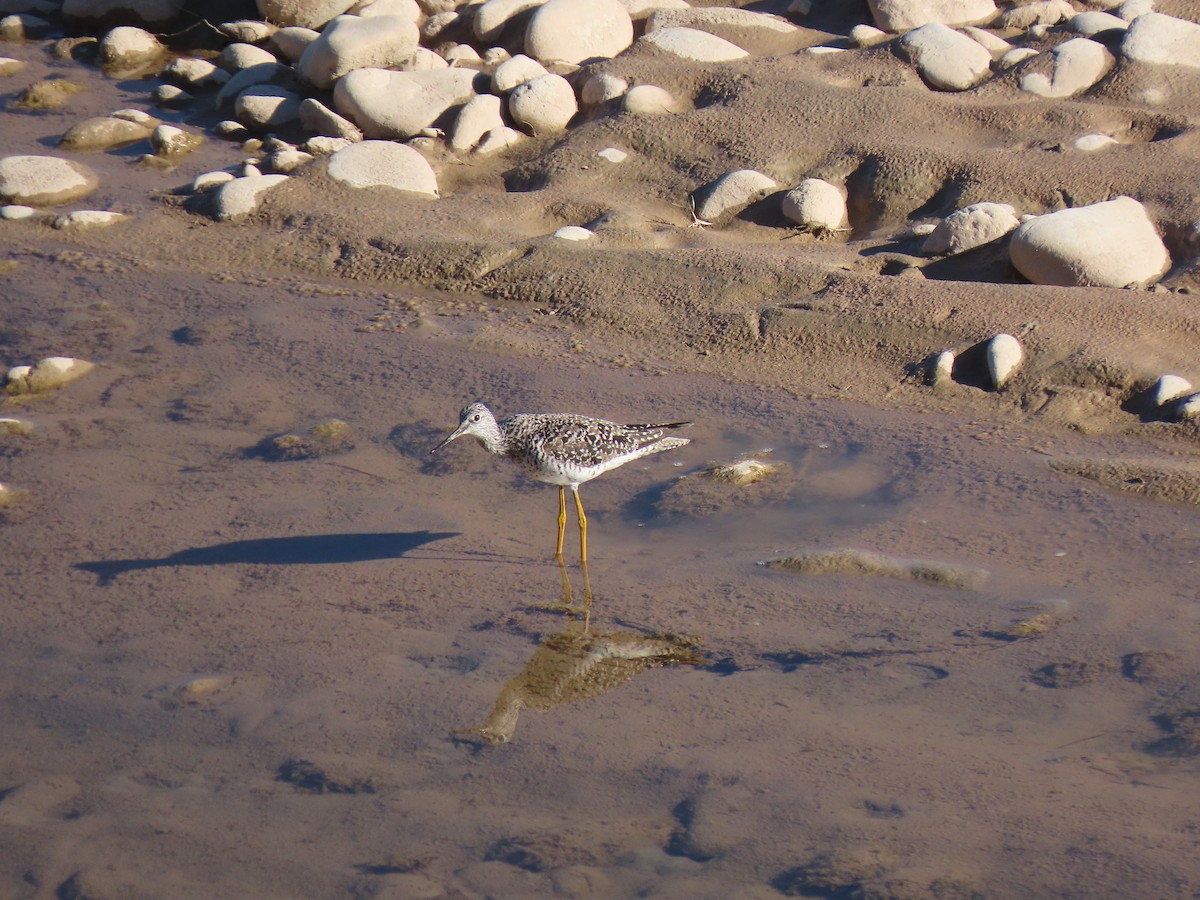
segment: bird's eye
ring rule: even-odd
[[[480,414],[476,414],[472,416],[472,422],[476,422],[480,421],[481,417]]]

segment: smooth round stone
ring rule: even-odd
[[[415,23],[420,19],[422,12],[420,5],[414,0],[367,0],[367,2],[360,2],[349,10],[354,14],[364,18],[371,18],[383,16],[398,16],[406,18]]]
[[[997,67],[1002,70],[1011,68],[1024,60],[1040,55],[1036,49],[1029,47],[1019,47],[1005,52],[997,63]]]
[[[281,28],[272,35],[271,42],[276,48],[281,56],[290,62],[295,63],[301,58],[308,45],[317,39],[321,35],[318,31],[308,28],[294,26]]]
[[[610,147],[600,150],[596,155],[607,162],[614,164],[618,164],[623,162],[627,159],[629,154],[627,152],[614,147]]]
[[[204,137],[177,127],[163,124],[156,127],[151,134],[150,140],[156,154],[166,157],[174,157],[183,155],[196,149],[204,143]]]
[[[292,67],[274,62],[255,65],[237,72],[222,86],[216,97],[215,105],[219,107],[228,100],[236,97],[253,86],[263,84],[272,84],[282,87],[293,81],[294,71]]]
[[[1085,38],[1074,38],[1059,45],[1051,52],[1052,70],[1049,76],[1040,72],[1031,72],[1023,76],[1020,83],[1021,89],[1039,96],[1051,98],[1063,98],[1073,96],[1086,90],[1098,82],[1114,65],[1115,59],[1101,43]]]
[[[34,366],[18,366],[8,370],[5,388],[8,393],[13,394],[39,393],[64,386],[86,375],[95,368],[94,364],[85,360],[71,357],[50,357],[40,361]]]
[[[459,23],[461,17],[457,11],[445,11],[429,17],[421,26],[421,36],[424,41],[431,44],[438,40],[444,32]]]
[[[1077,33],[1086,36],[1092,36],[1111,31],[1126,31],[1129,23],[1117,16],[1105,12],[1092,10],[1075,15],[1070,21],[1070,28]]]
[[[1116,8],[1116,14],[1123,20],[1127,22],[1131,22],[1138,17],[1145,14],[1153,12],[1155,0],[1126,0]]]
[[[865,48],[878,45],[890,39],[890,35],[882,30],[866,24],[860,24],[851,29],[849,36],[854,45],[861,48]]]
[[[103,227],[111,226],[130,218],[128,215],[110,211],[90,210],[78,210],[57,217],[52,224],[54,228],[60,230],[66,230]]]
[[[226,37],[232,41],[250,44],[257,44],[269,39],[280,29],[271,23],[250,19],[221,23],[217,29]]]
[[[153,34],[143,29],[131,26],[119,26],[110,30],[100,41],[98,47],[98,60],[103,67],[114,69],[131,68],[158,59],[166,49]]]
[[[1007,41],[992,32],[980,27],[968,26],[961,29],[963,33],[974,40],[994,55],[1002,54],[1012,49],[1012,45]]]
[[[328,161],[327,174],[335,180],[354,188],[385,187],[436,198],[438,194],[436,175],[427,160],[417,151],[410,147],[389,141],[372,141],[368,140],[351,146],[332,155]]]
[[[1180,420],[1189,420],[1200,418],[1200,393],[1194,393],[1177,399],[1171,406],[1171,414],[1176,418]]]
[[[1027,31],[1037,28],[1048,28],[1066,20],[1070,20],[1077,12],[1068,0],[1040,0],[1040,1],[1013,7],[1002,14],[997,24],[1002,30]]]
[[[126,145],[149,137],[153,130],[153,124],[145,124],[113,116],[104,116],[85,120],[74,125],[65,132],[59,142],[61,147],[76,152],[96,152]]]
[[[922,253],[933,255],[956,255],[1000,239],[1018,227],[1020,223],[1011,205],[985,202],[971,205],[952,213],[940,222],[923,244]]]
[[[12,221],[16,221],[28,219],[34,216],[37,211],[34,207],[17,204],[9,204],[0,207],[0,219]]]
[[[311,135],[334,137],[356,142],[364,139],[360,129],[347,119],[328,108],[314,98],[306,98],[301,103],[299,109],[299,118],[301,126]]]
[[[998,12],[992,0],[868,0],[868,5],[876,25],[881,29],[895,33],[906,32],[934,22],[952,27],[981,24],[990,21]]]
[[[723,217],[736,214],[751,203],[776,190],[778,186],[776,182],[764,174],[754,170],[740,170],[724,174],[692,196],[696,201],[696,215],[702,220],[715,222]]]
[[[24,61],[9,57],[0,57],[0,77],[7,77],[18,73],[24,70],[28,66]]]
[[[98,187],[98,178],[91,169],[80,163],[55,157],[23,155],[0,158],[0,200],[33,206],[52,206],[73,201],[88,195]]]
[[[450,108],[466,102],[476,95],[473,86],[476,73],[471,70],[447,68],[438,70],[398,72],[374,68],[353,70],[335,83],[333,98],[336,110],[357,125],[367,138],[390,139],[408,139],[431,125]]]
[[[845,197],[838,187],[821,179],[809,178],[783,196],[781,206],[782,212],[785,217],[809,230],[818,231],[836,231],[848,227],[847,206]]]
[[[1075,140],[1073,146],[1078,150],[1085,152],[1094,152],[1120,143],[1111,137],[1103,134],[1096,133],[1092,134],[1084,135]]]
[[[1019,272],[1034,283],[1065,286],[1084,285],[1113,287],[1144,286],[1157,281],[1170,268],[1171,260],[1168,251],[1141,203],[1129,197],[1120,197],[1101,203],[1049,213],[1026,221],[1015,230],[1010,245],[1010,258]]]
[[[559,75],[547,74],[520,85],[509,96],[509,112],[514,121],[528,129],[535,137],[562,132],[578,110],[575,94],[569,82]]]
[[[317,135],[311,138],[302,145],[302,149],[313,156],[329,156],[351,145],[356,142],[341,138]]]
[[[266,193],[286,181],[289,176],[280,174],[264,175],[259,174],[240,177],[228,182],[216,189],[214,199],[214,213],[218,221],[229,221],[253,213],[259,206]]]
[[[677,109],[676,100],[670,92],[663,88],[656,85],[642,84],[629,89],[622,97],[622,109],[632,114],[652,115],[672,112]]]
[[[250,129],[265,130],[273,129],[298,120],[301,98],[297,93],[272,85],[267,84],[255,86],[240,94],[235,102],[235,117]]]
[[[581,89],[581,100],[584,106],[591,107],[617,99],[626,93],[630,89],[627,80],[612,74],[602,73],[590,76],[585,80]]]
[[[175,85],[163,84],[155,88],[151,95],[154,102],[158,105],[164,107],[177,107],[189,104],[195,98]]]
[[[296,148],[289,147],[271,152],[265,162],[269,171],[278,174],[290,174],[314,159],[314,155]]]
[[[1024,357],[1023,349],[1018,339],[1004,332],[992,338],[988,343],[986,350],[987,367],[993,384],[997,390],[1003,389],[1019,369]]]
[[[633,24],[629,13],[619,0],[548,0],[535,10],[526,29],[524,48],[527,54],[544,63],[550,61],[578,64],[589,60],[615,57],[633,43]]]
[[[1192,392],[1193,388],[1191,382],[1180,376],[1172,374],[1165,374],[1158,379],[1151,391],[1151,401],[1155,407],[1160,408],[1177,399]]]
[[[282,27],[297,26],[319,30],[335,17],[344,13],[352,7],[358,0],[257,0],[258,9],[263,19]]]
[[[499,97],[491,94],[482,94],[471,99],[461,108],[451,132],[450,147],[459,152],[466,151],[476,146],[486,133],[505,124],[502,115],[502,102]]]
[[[493,91],[500,94],[508,93],[520,85],[535,78],[548,74],[548,70],[539,62],[523,54],[518,54],[499,65],[493,73],[491,82]]]
[[[327,90],[339,79],[352,70],[375,67],[385,69],[402,64],[412,57],[419,44],[419,32],[414,20],[400,16],[380,16],[371,18],[343,15],[335,18],[328,24],[317,39],[308,45],[296,66],[301,79],[321,90]]]
[[[668,27],[649,33],[639,39],[638,43],[648,45],[682,59],[703,62],[717,62],[732,61],[748,57],[750,53],[735,44],[717,36],[697,29],[682,27]]]
[[[220,57],[221,63],[226,70],[234,72],[256,65],[267,63],[277,63],[276,57],[268,51],[254,45],[240,42],[236,42],[226,46],[222,51]]]
[[[193,181],[191,187],[193,193],[200,193],[220,186],[233,180],[235,177],[232,173],[224,171],[217,171],[200,174]]]
[[[900,46],[907,54],[924,80],[934,89],[946,91],[963,91],[977,84],[990,74],[992,58],[989,51],[971,38],[939,23],[930,23],[907,33],[900,40]]]
[[[492,42],[499,37],[512,18],[528,10],[538,6],[545,0],[488,0],[477,7],[472,26],[476,37],[485,42]]]
[[[594,232],[581,226],[570,225],[561,227],[554,232],[552,236],[559,239],[571,241],[583,241],[588,240],[594,237]]]
[[[952,381],[952,375],[956,356],[951,350],[943,350],[935,356],[928,374],[928,380],[930,384],[935,385],[947,384]]]
[[[1186,66],[1192,68],[1200,68],[1200,24],[1158,13],[1149,12],[1134,19],[1127,31],[1121,45],[1122,55],[1127,59],[1138,62]]]
[[[479,155],[488,155],[507,150],[523,142],[527,138],[524,134],[508,126],[504,126],[490,131],[485,135],[476,148],[475,153]]]
[[[217,84],[222,84],[229,79],[229,74],[208,60],[192,57],[180,57],[172,62],[163,69],[161,75],[172,80],[179,81],[193,87],[205,87]]]

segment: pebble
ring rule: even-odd
[[[180,57],[171,62],[160,73],[161,77],[176,81],[194,87],[205,87],[222,84],[230,78],[229,74],[209,60],[192,57]]]
[[[516,16],[541,4],[545,0],[487,0],[476,9],[472,25],[474,33],[480,40],[491,43],[498,39],[510,20]]]
[[[6,377],[5,390],[11,395],[41,393],[64,386],[86,375],[95,368],[94,364],[85,360],[69,357],[50,357],[42,360],[33,366],[22,365],[11,368]]]
[[[513,120],[526,128],[536,137],[562,132],[578,110],[574,90],[566,79],[559,75],[547,74],[520,85],[510,94],[508,104],[509,112]]]
[[[251,87],[260,84],[274,84],[284,87],[290,87],[295,84],[294,71],[290,66],[273,62],[260,64],[237,72],[221,87],[216,96],[215,105],[219,106],[228,100],[233,99]]]
[[[0,77],[5,77],[14,75],[24,70],[27,66],[23,61],[8,57],[0,57]]]
[[[253,44],[261,43],[268,40],[280,29],[276,26],[266,21],[248,19],[222,23],[216,27],[220,32],[231,41]]]
[[[227,45],[220,54],[220,60],[222,67],[231,72],[236,72],[257,65],[268,63],[277,63],[278,61],[274,55],[265,49],[246,43],[237,42]]]
[[[439,55],[451,66],[464,66],[478,68],[482,66],[483,62],[482,58],[474,48],[467,44],[454,44]]]
[[[715,222],[725,217],[734,215],[755,201],[778,189],[778,185],[774,180],[762,173],[754,170],[737,170],[724,175],[692,194],[696,205],[696,214],[702,221]]]
[[[356,142],[341,138],[318,135],[310,138],[302,144],[302,149],[314,156],[328,156]]]
[[[74,125],[65,132],[58,143],[65,149],[77,152],[91,152],[102,151],[126,145],[149,137],[155,125],[141,123],[113,116],[104,116],[87,119]]]
[[[618,164],[623,162],[627,159],[629,154],[627,152],[615,147],[609,147],[598,151],[596,155],[607,162],[614,164]]]
[[[683,27],[668,27],[646,34],[637,41],[639,45],[648,45],[679,58],[702,62],[717,62],[732,61],[748,57],[749,53],[734,43],[701,30]]]
[[[1170,413],[1173,418],[1180,420],[1189,420],[1200,418],[1200,393],[1194,393],[1177,399],[1170,407]]]
[[[1107,135],[1096,133],[1081,136],[1075,140],[1073,144],[1074,148],[1083,152],[1094,152],[1101,149],[1118,144],[1119,142]]]
[[[928,24],[937,23],[951,27],[982,24],[990,21],[998,14],[993,0],[868,0],[868,5],[876,25],[881,29],[894,33],[907,32]]]
[[[346,118],[329,109],[319,101],[313,98],[306,98],[301,103],[299,109],[299,122],[306,132],[316,136],[334,137],[354,142],[364,139],[361,130]]]
[[[283,27],[297,26],[319,30],[334,18],[348,11],[358,0],[257,0],[258,10],[263,19]]]
[[[781,35],[795,35],[802,30],[784,18],[766,13],[728,6],[709,6],[662,9],[654,12],[647,21],[646,33],[669,27],[690,27],[707,32],[737,43],[739,39],[746,40],[777,38]]]
[[[864,48],[875,46],[890,40],[891,36],[886,32],[873,26],[865,24],[859,24],[850,30],[849,37],[854,46]]]
[[[49,35],[53,29],[49,21],[39,16],[23,12],[9,15],[0,18],[0,39],[12,42],[19,42],[27,40],[39,40]]]
[[[177,157],[193,151],[203,144],[205,140],[202,135],[186,131],[175,126],[160,123],[152,132],[150,138],[151,144],[156,154],[166,157]]]
[[[0,206],[0,218],[12,221],[16,221],[28,219],[34,216],[37,211],[34,207],[17,204],[11,204]]]
[[[411,147],[389,141],[367,140],[338,151],[329,158],[327,171],[330,178],[354,188],[385,187],[435,198],[439,195],[436,175],[426,158]]]
[[[91,193],[98,185],[98,178],[91,169],[81,163],[56,157],[28,155],[0,157],[0,200],[33,206],[53,206],[77,200]]]
[[[1040,0],[1040,1],[1013,7],[1005,11],[999,19],[998,25],[1002,30],[1025,31],[1040,26],[1046,27],[1056,25],[1060,22],[1072,19],[1078,13],[1068,0]]]
[[[301,79],[321,90],[329,90],[336,80],[353,70],[373,67],[385,69],[400,65],[411,59],[419,44],[419,34],[415,21],[401,16],[380,16],[369,18],[341,15],[331,21],[316,39],[309,44],[295,67]]]
[[[1002,54],[1012,49],[1012,44],[987,29],[973,26],[969,26],[961,29],[963,33],[987,49],[994,55]]]
[[[489,131],[480,142],[475,151],[478,155],[487,155],[509,149],[523,142],[526,136],[519,131],[508,126],[504,126]]]
[[[989,75],[992,59],[990,51],[972,39],[942,24],[934,22],[910,31],[900,39],[900,46],[906,53],[924,80],[934,89],[946,91],[963,91],[977,84]]]
[[[1020,342],[1012,335],[1001,333],[993,337],[988,343],[986,350],[986,358],[989,375],[996,390],[1003,389],[1017,372],[1023,360],[1024,354]]]
[[[1081,37],[1069,40],[1055,47],[1050,56],[1052,60],[1052,73],[1048,76],[1041,72],[1030,72],[1021,76],[1020,89],[1039,96],[1051,98],[1062,98],[1074,96],[1090,88],[1106,75],[1115,63],[1114,58],[1104,46],[1098,42]]]
[[[293,63],[298,62],[309,44],[317,39],[321,35],[318,31],[308,28],[293,26],[281,28],[272,35],[271,42],[283,58]]]
[[[1139,16],[1149,13],[1154,11],[1154,4],[1155,0],[1126,0],[1118,6],[1116,10],[1117,16],[1127,22],[1131,22]]]
[[[664,88],[649,84],[642,84],[629,89],[622,97],[622,109],[633,114],[658,114],[672,112],[677,109],[677,104],[673,95]]]
[[[1006,52],[1001,57],[997,64],[999,69],[1008,69],[1027,59],[1038,56],[1039,52],[1035,49],[1030,47],[1019,47]]]
[[[198,193],[212,189],[233,180],[235,177],[232,173],[224,171],[216,171],[201,174],[192,181],[191,189],[193,193]]]
[[[246,175],[232,180],[217,188],[214,194],[214,216],[220,222],[230,221],[253,213],[258,207],[267,192],[287,180],[289,176],[280,174],[272,175]]]
[[[1172,374],[1165,374],[1158,379],[1151,391],[1151,402],[1157,408],[1165,407],[1170,402],[1190,393],[1193,387],[1190,381],[1180,376]]]
[[[290,147],[273,151],[264,161],[267,170],[276,174],[290,174],[314,159],[314,155],[294,147]]]
[[[193,96],[174,85],[162,84],[155,88],[151,95],[153,102],[157,105],[165,107],[178,107],[192,103]]]
[[[965,207],[952,213],[940,222],[926,239],[922,247],[922,253],[929,255],[956,255],[1000,239],[1018,227],[1020,223],[1012,206],[1006,204],[983,202]]]
[[[56,217],[53,223],[53,227],[58,230],[68,230],[85,228],[106,227],[116,224],[130,218],[128,215],[110,211],[90,210],[78,210]]]
[[[457,11],[452,10],[439,13],[428,18],[421,26],[421,35],[424,40],[431,43],[439,39],[442,34],[460,23],[461,17]]]
[[[943,350],[934,356],[928,372],[927,379],[929,384],[936,386],[947,384],[951,382],[956,355],[950,350]]]
[[[8,417],[4,417],[0,419],[0,435],[9,436],[27,436],[33,433],[34,429],[32,423],[24,420]]]
[[[1141,203],[1130,197],[1118,198],[1087,206],[1061,210],[1030,219],[1014,231],[1010,246],[1010,258],[1019,272],[1034,283],[1056,285],[1086,285],[1116,287],[1143,286],[1156,282],[1170,267],[1171,261],[1167,249]]]
[[[471,99],[461,108],[451,132],[450,143],[451,148],[459,152],[467,151],[475,147],[487,132],[504,125],[501,97],[490,94],[481,94]]]
[[[151,32],[132,26],[118,26],[108,31],[100,41],[98,47],[98,59],[102,67],[110,69],[128,69],[156,60],[165,53],[166,49]]]
[[[1119,17],[1103,11],[1093,10],[1075,15],[1070,21],[1070,28],[1077,33],[1086,36],[1092,36],[1106,32],[1127,30],[1129,23]]]
[[[422,17],[422,7],[414,0],[360,0],[348,12],[366,18],[386,16],[400,16],[406,18],[415,23]]]
[[[591,107],[612,101],[624,95],[629,89],[629,83],[625,79],[610,73],[599,73],[588,77],[583,83],[580,94],[580,98],[584,106]]]
[[[781,206],[782,214],[788,219],[809,231],[820,232],[830,232],[845,229],[848,225],[846,197],[838,187],[821,179],[809,178],[783,196]]]
[[[527,26],[524,43],[525,53],[543,63],[550,61],[578,64],[586,60],[615,57],[633,43],[634,34],[631,16],[619,0],[548,0],[535,10]]]
[[[581,226],[570,225],[558,228],[552,236],[559,239],[571,241],[583,241],[588,240],[595,236],[591,230]]]
[[[301,97],[294,92],[278,86],[269,84],[260,84],[250,88],[238,95],[234,105],[235,118],[250,129],[262,131],[272,130],[298,120]]]
[[[368,139],[408,139],[431,125],[451,107],[465,103],[475,95],[473,83],[477,73],[467,69],[446,69],[398,72],[375,68],[353,70],[335,83],[333,97],[336,110],[356,124]]]
[[[1127,59],[1137,62],[1176,65],[1200,69],[1200,24],[1154,12],[1148,12],[1132,20],[1122,42],[1121,53]]]

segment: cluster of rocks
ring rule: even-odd
[[[1006,333],[1000,333],[987,340],[974,345],[961,353],[946,349],[933,355],[926,361],[926,380],[931,385],[937,387],[956,382],[997,391],[1006,387],[1018,373],[1025,360],[1025,353],[1022,345],[1016,337]]]
[[[94,364],[84,360],[70,357],[49,357],[33,365],[20,365],[11,367],[7,372],[3,389],[10,395],[32,394],[50,391],[70,383],[87,374],[95,368]]]

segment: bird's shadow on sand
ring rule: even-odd
[[[457,533],[417,531],[390,533],[353,533],[264,538],[228,542],[182,550],[164,557],[82,562],[74,567],[95,574],[100,585],[109,584],[117,575],[131,571],[164,567],[242,564],[285,565],[323,565],[398,558],[433,541],[454,537]]]

